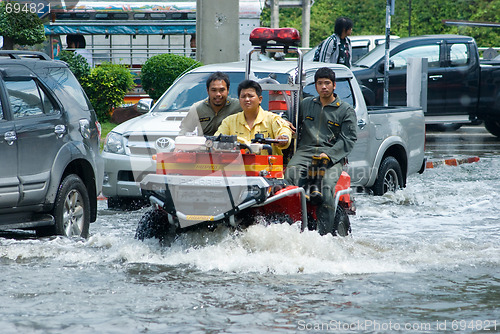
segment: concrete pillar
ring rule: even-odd
[[[196,30],[197,38],[196,36],[197,59],[204,64],[239,61],[239,0],[197,0],[196,15],[197,15]]]
[[[407,106],[412,107],[422,107],[425,114],[427,107],[427,94],[428,62],[428,58],[418,58],[410,57],[407,61]]]
[[[303,1],[302,8],[302,32],[301,36],[302,46],[304,48],[309,48],[310,40],[310,21],[311,13],[310,15],[311,7],[311,0],[301,0]]]
[[[270,23],[271,28],[279,28],[279,0],[271,0],[271,25]]]

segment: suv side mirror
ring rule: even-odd
[[[379,73],[384,73],[385,62],[381,62],[378,66],[377,69]],[[395,65],[393,60],[389,60],[389,70],[394,69]]]
[[[143,98],[138,101],[137,106],[138,111],[141,112],[146,113],[150,111],[153,104],[153,99],[149,98]]]

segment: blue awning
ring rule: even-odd
[[[52,35],[80,34],[87,35],[155,35],[178,34],[194,34],[196,31],[196,22],[191,23],[155,25],[139,25],[94,25],[82,24],[78,25],[70,24],[66,25],[58,24],[45,25],[45,35]]]

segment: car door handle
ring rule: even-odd
[[[366,121],[363,119],[359,119],[357,123],[359,128],[360,129],[362,130],[366,125]]]
[[[18,140],[17,139],[17,135],[15,131],[7,131],[4,135],[4,139],[8,144],[9,145],[13,145],[14,141]]]
[[[55,126],[54,131],[56,134],[58,138],[62,138],[66,132],[66,126],[61,124],[59,124]]]
[[[434,81],[441,79],[442,79],[443,75],[433,75],[429,76],[429,80],[430,79]]]

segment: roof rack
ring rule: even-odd
[[[35,51],[30,51],[10,50],[0,50],[0,57],[9,57],[12,59],[28,59],[26,58],[33,59],[48,60],[52,60],[46,53]]]

